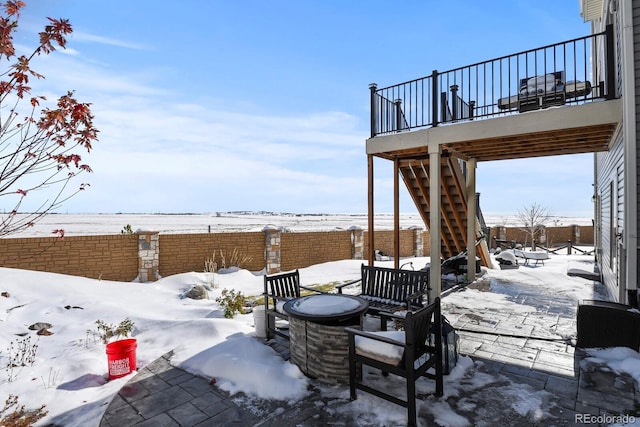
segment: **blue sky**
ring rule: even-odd
[[[34,85],[34,93],[55,97],[74,89],[79,100],[93,103],[96,125],[100,130],[100,140],[86,159],[95,172],[84,179],[91,183],[90,189],[67,202],[60,212],[211,212],[243,210],[310,213],[359,213],[367,211],[367,179],[365,141],[369,133],[369,82],[385,86],[427,75],[434,69],[445,70],[588,34],[589,26],[580,18],[579,0],[417,1],[319,1],[91,0],[28,0],[22,17],[19,43],[32,46],[47,16],[69,19],[75,30],[65,49],[32,64],[47,79]],[[478,164],[477,184],[484,213],[508,215],[536,201],[558,216],[592,216],[592,154],[528,160],[490,162]],[[376,212],[392,212],[393,201],[391,161],[376,160]],[[401,212],[416,212],[404,187],[401,196]]]

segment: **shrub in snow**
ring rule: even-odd
[[[118,340],[120,337],[125,338],[129,336],[132,332],[134,324],[128,317],[117,325],[111,324],[107,324],[101,320],[96,321],[98,331],[97,334],[105,345],[112,341]],[[89,333],[92,331],[86,331]]]
[[[0,409],[0,426],[32,426],[39,420],[47,415],[48,411],[44,410],[45,406],[44,404],[37,409],[33,410],[25,410],[24,405],[18,405],[18,397],[14,395],[9,395],[2,409]]]
[[[244,313],[245,298],[240,291],[225,289],[223,289],[220,297],[216,298],[216,302],[222,305],[224,309],[224,316],[227,318],[233,318],[236,313]]]

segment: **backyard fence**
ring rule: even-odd
[[[5,267],[65,274],[105,280],[130,281],[137,279],[142,282],[153,281],[159,278],[192,271],[201,272],[205,270],[205,262],[211,258],[222,268],[234,251],[244,259],[242,267],[252,271],[264,271],[270,274],[327,262],[349,259],[366,260],[369,249],[368,231],[356,227],[345,230],[318,232],[285,232],[277,228],[266,227],[262,232],[234,232],[183,234],[161,234],[151,231],[142,231],[135,234],[77,236],[64,237],[6,238],[0,239],[0,266]],[[565,227],[548,227],[543,231],[548,247],[556,243],[593,244],[593,227],[569,226]],[[400,229],[400,257],[429,256],[429,232],[420,228]],[[380,230],[375,232],[375,249],[394,258],[394,230]],[[518,228],[497,227],[490,229],[490,247],[497,247],[494,237],[524,242],[525,235]]]
[[[143,282],[156,280],[160,277],[193,271],[204,272],[206,260],[213,259],[219,268],[228,264],[233,253],[237,253],[244,261],[242,267],[251,271],[280,272],[326,262],[348,259],[364,260],[368,251],[368,231],[358,228],[336,231],[291,233],[275,228],[266,228],[261,232],[234,232],[183,234],[161,234],[151,231],[141,231],[134,234],[80,236],[20,238],[0,238],[0,266],[4,267],[66,274],[105,280],[130,281],[137,279]],[[422,229],[400,230],[400,257],[422,256],[428,254],[428,233]],[[393,230],[375,231],[376,249],[394,257]]]
[[[536,243],[546,247],[554,247],[567,244],[569,242],[574,245],[594,245],[594,237],[593,226],[587,226],[569,225],[571,226],[538,227],[534,237]],[[499,242],[505,242],[519,243],[528,246],[532,246],[531,237],[528,231],[523,228],[498,226],[492,227],[490,232],[491,238],[490,248],[499,246]]]

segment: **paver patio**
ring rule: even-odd
[[[443,298],[443,311],[460,333],[460,352],[474,360],[473,375],[485,374],[494,379],[486,384],[466,385],[465,381],[472,381],[471,372],[462,378],[456,393],[438,400],[430,396],[420,396],[428,401],[419,407],[419,422],[423,425],[438,425],[436,417],[426,406],[433,404],[448,405],[473,426],[490,426],[501,420],[512,426],[528,426],[532,425],[563,426],[582,425],[581,417],[628,413],[635,410],[640,400],[638,385],[629,374],[616,374],[604,365],[588,360],[584,351],[574,348],[577,304],[574,299],[542,293],[529,285],[507,287],[502,283],[489,283],[481,279],[475,283],[449,292],[466,292],[473,290],[504,293],[511,301],[533,307],[536,311],[522,312],[498,312],[494,309],[461,307],[447,302],[447,294]],[[196,377],[170,364],[171,354],[167,354],[139,371],[111,402],[101,422],[104,427],[120,427],[124,425],[209,426],[377,426],[375,414],[358,414],[352,410],[346,386],[328,386],[311,379],[309,396],[301,401],[291,404],[248,397],[241,393],[231,396],[205,379]],[[530,396],[533,391],[544,413],[536,414],[518,412],[519,396]],[[269,342],[284,358],[288,358],[288,343],[279,339]],[[602,293],[601,285],[594,281],[594,294]],[[568,330],[573,331],[573,337],[556,334]],[[444,383],[446,388],[458,385]]]

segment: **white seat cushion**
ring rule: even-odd
[[[386,363],[391,365],[398,366],[401,362],[404,351],[404,347],[374,340],[366,337],[356,336],[355,338],[356,354]],[[390,339],[404,343],[405,339],[404,331],[377,331],[379,332],[371,332],[376,335],[383,336]]]
[[[289,301],[289,299],[286,299],[282,300],[277,300],[276,304],[275,305],[275,309],[278,313],[282,314],[286,314],[283,308],[285,304]]]

